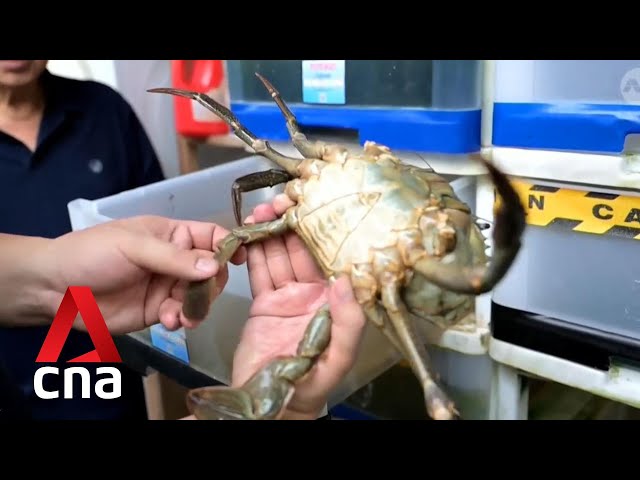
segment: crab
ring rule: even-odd
[[[303,241],[329,282],[343,274],[349,276],[356,298],[368,320],[378,328],[410,365],[422,388],[427,414],[434,420],[460,419],[456,405],[439,384],[437,372],[433,372],[426,345],[419,334],[418,322],[428,321],[447,329],[469,313],[474,296],[488,292],[504,277],[518,253],[525,224],[524,209],[507,176],[488,161],[481,159],[501,200],[495,211],[492,258],[487,257],[483,230],[468,206],[457,197],[451,185],[432,169],[406,164],[386,146],[370,141],[353,153],[341,145],[309,140],[301,131],[296,118],[278,92],[266,78],[256,73],[281,111],[292,142],[302,159],[283,155],[244,126],[229,109],[202,93],[171,88],[155,88],[147,91],[185,97],[198,102],[227,123],[238,138],[279,167],[237,178],[232,187],[234,216],[238,225],[221,241],[215,256],[222,266],[242,246],[293,230]],[[331,340],[331,318],[328,305],[323,305],[311,320],[294,355],[275,358],[239,388],[212,386],[192,390],[187,403],[197,419],[279,419],[294,391],[296,383],[310,371]],[[284,193],[295,203],[276,220],[257,224],[241,225],[241,193],[284,183]],[[210,296],[216,289],[214,278],[189,285],[183,308],[186,317],[200,319],[206,316],[213,301]]]

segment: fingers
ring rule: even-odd
[[[216,250],[219,243],[231,232],[220,226],[212,223],[196,222],[183,222],[189,231],[193,244],[194,248]],[[240,265],[247,261],[247,249],[242,245],[233,255],[230,259],[231,264]]]
[[[316,262],[299,236],[292,232],[284,236],[291,263],[296,279],[301,282],[317,281],[323,279],[324,277]],[[296,204],[285,194],[279,194],[274,198],[273,207],[276,215],[280,216],[289,208]]]
[[[292,231],[277,238],[264,242],[264,251],[275,288],[279,288],[286,283],[292,281],[307,282],[324,280],[324,276],[301,238]],[[262,205],[256,207],[257,217],[256,221],[269,221],[283,214],[285,210],[295,204],[285,195],[277,195],[272,206]],[[284,264],[278,262],[287,260]],[[256,218],[255,211],[252,218]]]
[[[159,320],[166,329],[173,331],[183,327],[190,329],[197,327],[202,322],[185,318],[182,312],[183,304],[184,303],[174,298],[170,297],[164,300],[160,306],[159,311]]]
[[[279,235],[275,237],[269,238],[262,242],[267,264],[271,277],[271,281],[276,289],[296,280],[294,271],[290,261],[289,253],[285,244],[283,237]],[[276,219],[277,217],[271,205],[261,204],[254,209],[253,216],[256,223],[268,222]]]
[[[278,194],[274,199],[273,203],[273,207],[276,214],[278,216],[282,215],[286,210],[296,204],[285,194]]]
[[[337,281],[332,284],[329,291],[329,300],[330,310],[335,330],[338,334],[332,334],[332,343],[331,348],[338,352],[346,352],[346,356],[347,364],[343,366],[347,370],[353,367],[364,332],[364,328],[366,324],[366,318],[362,309],[355,299],[350,281],[348,277],[340,277]]]
[[[168,330],[175,330],[181,327],[190,329],[195,328],[205,319],[189,319],[184,316],[183,309],[186,290],[189,282],[183,281],[178,281],[171,290],[169,295],[160,305],[158,314],[159,320]],[[220,292],[221,286],[225,285],[228,280],[228,269],[223,267],[216,276],[216,287],[218,290],[216,297]]]
[[[181,325],[180,318],[180,314],[182,306],[182,302],[170,297],[162,302],[159,309],[159,320],[165,328],[172,331],[178,329]]]
[[[131,233],[120,245],[121,250],[128,260],[134,264],[157,274],[167,275],[181,279],[192,280],[200,280],[209,278],[218,273],[219,265],[215,260],[211,251],[198,249],[184,250],[172,243],[150,236]]]
[[[289,256],[289,260],[293,268],[295,279],[300,282],[312,282],[325,280],[325,278],[313,257],[300,237],[295,232],[291,232],[284,235],[284,239]]]
[[[259,296],[264,293],[275,290],[267,263],[266,257],[262,243],[256,243],[249,246],[248,251],[248,257],[247,262],[249,274],[249,279],[251,291],[254,298]]]
[[[259,241],[250,245],[247,250],[247,263],[249,274],[250,289],[254,298],[266,292],[275,290],[268,268],[265,254],[263,246]],[[253,214],[245,220],[245,224],[255,224]]]
[[[159,216],[144,216],[134,219],[130,219],[124,220],[129,222],[133,221],[142,223],[153,232],[156,237],[161,238],[165,238],[169,236],[176,236],[176,231],[182,230],[188,232],[193,248],[203,250],[215,250],[220,241],[230,233],[228,230],[214,223],[171,219]],[[247,253],[245,248],[241,246],[231,259],[232,263],[239,265],[245,262]],[[128,225],[129,230],[132,225]]]
[[[145,311],[144,315],[146,325],[152,324],[158,321],[159,309],[167,298],[171,297],[178,282],[173,276],[165,275],[152,275],[145,300]],[[169,241],[182,250],[190,250],[192,247],[192,238],[187,228],[179,227],[174,230]]]

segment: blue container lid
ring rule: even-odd
[[[365,141],[374,141],[385,145],[393,149],[446,154],[466,154],[478,152],[480,148],[481,113],[479,109],[473,110],[437,110],[410,108],[381,108],[330,106],[318,106],[294,104],[290,106],[291,111],[295,114],[300,125],[306,127],[353,129],[359,131],[359,141],[362,146]],[[284,117],[276,105],[262,103],[232,102],[232,109],[237,118],[259,137],[274,141],[290,141]]]
[[[623,151],[626,136],[633,133],[640,133],[640,106],[632,105],[617,105],[576,103],[572,104],[530,103],[495,103],[494,108],[493,133],[493,145],[506,147],[578,151],[611,154],[616,154]]]

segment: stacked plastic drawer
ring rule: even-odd
[[[640,60],[582,61],[527,60],[523,61],[495,61],[491,74],[493,97],[492,144],[484,153],[512,175],[528,213],[528,224],[521,253],[505,279],[493,292],[491,355],[495,360],[543,378],[640,408],[640,371],[631,365],[640,361],[640,164],[637,157],[640,134]]]

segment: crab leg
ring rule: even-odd
[[[428,355],[425,346],[418,337],[411,318],[399,294],[399,286],[393,281],[384,281],[382,287],[382,302],[405,352],[414,372],[420,381],[424,392],[426,407],[430,417],[435,420],[454,420],[458,414],[453,403],[437,384],[430,372]]]
[[[295,116],[288,107],[275,87],[263,76],[256,72],[256,76],[260,79],[280,109],[287,122],[287,128],[290,134],[293,143],[297,150],[306,158],[322,159],[324,146],[323,142],[310,142],[307,138],[301,131]]]
[[[280,153],[271,147],[267,141],[260,139],[243,125],[230,110],[207,95],[197,92],[171,88],[154,88],[146,91],[153,93],[164,93],[189,98],[196,101],[215,114],[229,125],[232,129],[235,135],[249,146],[253,148],[256,153],[265,157],[272,161],[292,175],[297,176],[297,168],[301,161],[300,159],[286,156]]]
[[[272,187],[276,185],[281,184],[293,179],[293,176],[285,171],[279,170],[271,169],[266,171],[252,173],[236,179],[232,187],[232,198],[234,214],[237,224],[242,225],[241,215],[242,213],[242,198],[240,194],[267,187]]]
[[[285,214],[277,220],[239,227],[232,230],[230,234],[223,238],[218,245],[219,249],[214,255],[221,269],[228,262],[240,246],[285,233],[289,228],[287,215]],[[200,320],[206,317],[212,301],[212,295],[218,293],[215,277],[202,281],[190,282],[187,287],[183,308],[183,313],[187,318]]]
[[[328,305],[324,305],[316,313],[307,327],[295,355],[276,358],[256,372],[244,385],[238,388],[230,387],[205,387],[189,391],[187,403],[189,410],[199,419],[219,420],[224,419],[268,420],[281,418],[284,411],[295,390],[295,383],[307,374],[315,364],[318,358],[326,350],[331,338],[331,318]]]
[[[483,294],[492,289],[505,275],[518,253],[521,245],[520,239],[525,227],[525,212],[518,195],[511,185],[507,177],[494,166],[483,159],[485,165],[496,187],[497,192],[503,199],[495,215],[496,219],[493,235],[494,243],[492,257],[488,266],[477,266],[469,268],[461,268],[454,264],[445,264],[436,259],[424,257],[414,263],[413,268],[430,281],[442,288],[463,294]]]

